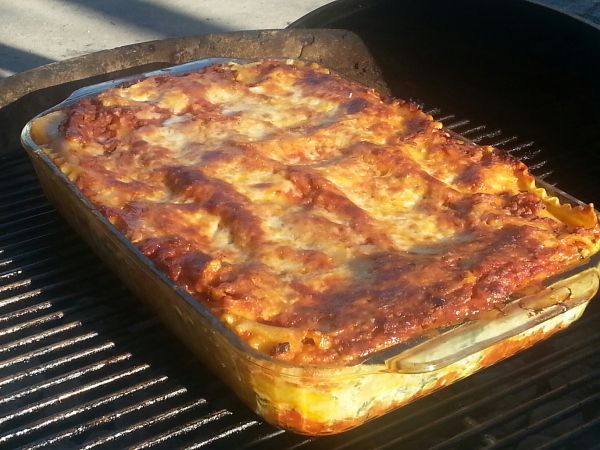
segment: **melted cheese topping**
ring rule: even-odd
[[[494,149],[464,143],[447,135],[436,122],[409,103],[383,100],[376,92],[336,76],[322,67],[295,62],[264,61],[245,65],[225,64],[177,77],[154,77],[83,100],[63,113],[60,136],[47,151],[92,202],[165,273],[199,299],[252,347],[281,359],[303,364],[353,364],[371,353],[423,333],[427,329],[453,324],[490,309],[527,287],[563,270],[598,250],[599,230],[593,208],[563,207],[536,187],[523,164]]]

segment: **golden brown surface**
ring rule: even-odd
[[[108,219],[163,271],[203,303],[252,346],[279,359],[302,364],[353,364],[371,353],[420,334],[425,330],[459,322],[509,299],[515,293],[569,267],[598,250],[599,229],[593,208],[562,207],[535,187],[525,165],[498,151],[461,142],[447,135],[436,122],[409,103],[383,100],[374,92],[313,65],[268,61],[249,65],[220,65],[180,77],[155,77],[81,101],[66,112],[60,129],[65,139],[56,141],[50,152],[56,162]]]

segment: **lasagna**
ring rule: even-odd
[[[53,114],[55,130],[44,149],[101,213],[165,274],[197,299],[250,346],[278,360],[304,366],[355,365],[376,352],[432,331],[474,318],[540,286],[543,281],[581,263],[599,249],[600,231],[593,206],[565,206],[536,186],[525,165],[495,148],[478,146],[454,137],[412,103],[382,98],[377,92],[345,79],[316,64],[293,61],[266,60],[245,64],[227,63],[179,76],[156,76],[108,90]]]

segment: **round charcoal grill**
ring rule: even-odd
[[[220,51],[218,36],[202,42],[190,38],[109,51],[37,69],[0,82],[0,364],[0,448],[242,448],[247,449],[440,448],[591,448],[600,442],[600,308],[594,300],[580,321],[563,333],[489,369],[345,434],[317,439],[295,435],[265,424],[168,334],[71,231],[44,198],[28,160],[18,146],[18,132],[28,118],[69,94],[80,82],[86,84],[121,73],[94,76],[115,70],[108,62],[126,57],[134,73]],[[499,146],[525,161],[535,174],[584,200],[600,203],[600,84],[600,29],[533,3],[513,0],[407,1],[336,1],[298,20],[292,28],[345,28],[358,34],[366,44],[394,95],[417,101],[447,127],[481,144]],[[239,54],[262,37],[251,33],[235,39]],[[299,53],[314,44],[304,39]],[[351,50],[339,56],[352,60]]]

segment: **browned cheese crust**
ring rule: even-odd
[[[565,270],[596,251],[600,231],[592,207],[574,208],[553,205],[535,186],[524,164],[495,149],[465,143],[448,135],[433,119],[408,102],[384,100],[377,93],[315,65],[288,61],[264,61],[247,65],[225,64],[182,76],[153,77],[128,86],[112,89],[67,109],[60,131],[63,138],[49,150],[52,157],[102,213],[166,274],[201,302],[253,347],[276,358],[300,364],[351,364],[376,351],[439,327],[454,324],[491,309],[547,277]]]

